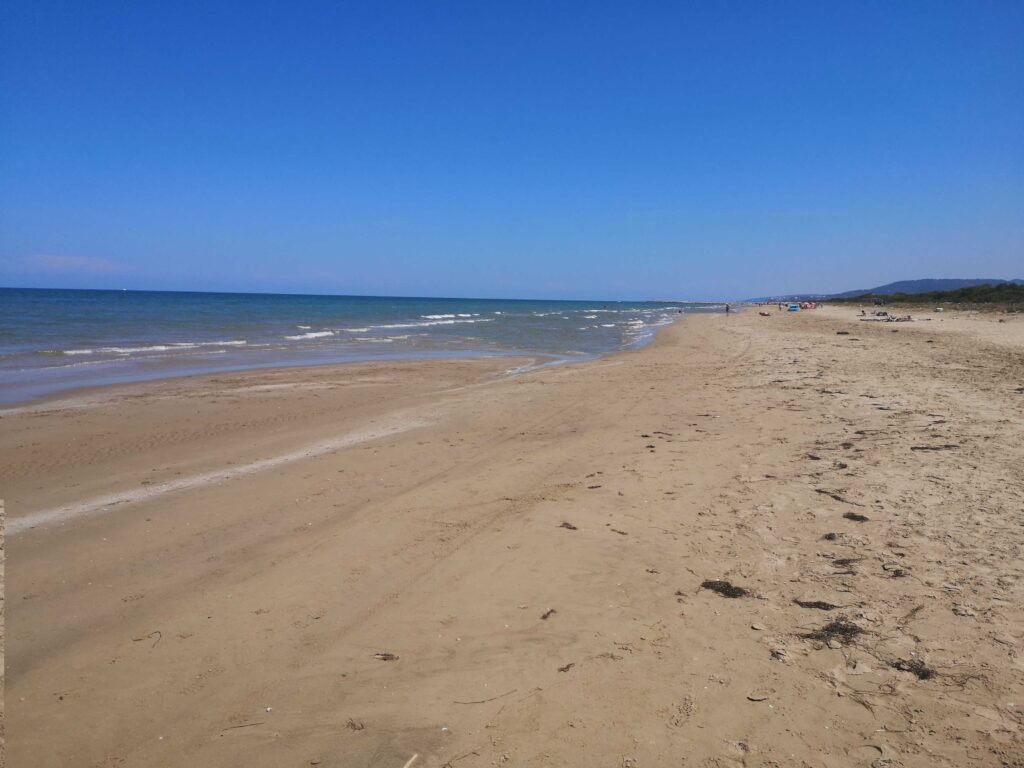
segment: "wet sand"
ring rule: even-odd
[[[506,360],[390,363],[248,372],[117,388],[2,414],[0,478],[8,512],[6,749],[11,766],[406,766],[573,765],[646,766],[1016,766],[1024,762],[1024,585],[1024,316],[945,314],[907,324],[861,323],[851,307],[796,314],[691,316],[663,331],[651,346],[588,363],[505,376]],[[746,591],[734,599],[715,591],[717,580]]]

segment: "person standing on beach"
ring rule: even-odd
[[[731,307],[729,303],[725,303],[725,313],[728,314],[731,312]]]

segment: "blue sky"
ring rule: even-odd
[[[726,298],[787,291],[841,291],[914,277],[1024,277],[1024,2],[760,2],[582,3],[51,2],[12,0],[0,24],[0,281],[1,285],[568,298]]]

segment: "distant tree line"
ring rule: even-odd
[[[902,293],[882,294],[867,293],[853,297],[829,299],[830,302],[857,303],[879,299],[886,303],[899,304],[987,304],[1024,305],[1024,286],[1011,283],[1001,283],[999,284],[985,284],[946,291],[939,291],[911,294]]]

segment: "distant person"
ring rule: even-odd
[[[725,306],[725,313],[728,314],[732,311],[731,310],[730,304],[726,303]]]

